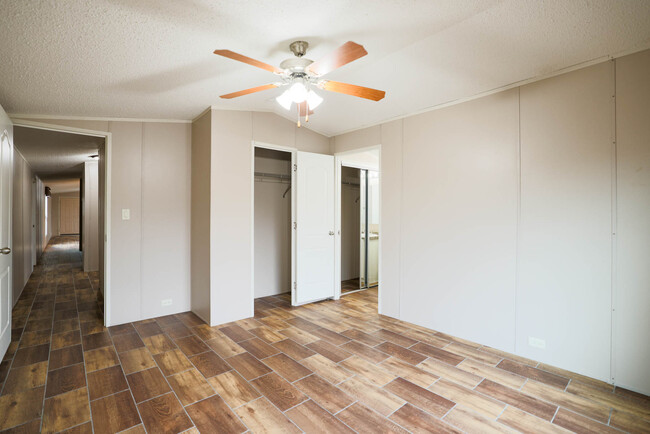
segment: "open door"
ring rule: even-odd
[[[296,188],[296,282],[292,298],[294,306],[334,297],[335,293],[335,235],[334,156],[302,152],[297,152]]]
[[[13,303],[12,286],[12,256],[11,252],[12,242],[11,238],[13,163],[13,125],[4,111],[0,106],[0,250],[0,359],[4,357],[11,340],[11,316]]]

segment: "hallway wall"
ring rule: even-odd
[[[32,212],[32,203],[34,199],[34,175],[31,167],[17,149],[14,149],[13,197],[12,235],[13,279],[13,303],[16,303],[29,278],[33,271],[32,232],[33,217]]]
[[[190,205],[190,123],[107,121],[52,119],[25,119],[41,123],[110,132],[112,137],[111,171],[110,178],[112,192],[111,201],[111,286],[110,301],[111,307],[109,320],[112,325],[190,310]],[[122,209],[130,209],[130,220],[122,220]],[[162,301],[170,299],[173,304],[163,306]]]
[[[382,276],[379,312],[645,393],[650,393],[650,341],[639,341],[638,331],[650,328],[648,247],[650,243],[650,206],[647,185],[650,156],[649,102],[650,51],[645,51],[474,100],[334,137],[334,152],[382,145]],[[542,339],[544,348],[531,345],[531,338]]]
[[[82,216],[83,220],[83,235],[82,239],[83,265],[85,272],[99,271],[99,254],[100,244],[99,221],[99,202],[98,179],[98,161],[84,162],[82,179],[83,185]]]

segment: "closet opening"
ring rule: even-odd
[[[341,167],[341,225],[341,295],[344,295],[378,286],[379,278],[379,177],[378,171],[345,166],[344,163]]]
[[[291,301],[292,277],[292,153],[275,149],[256,147],[254,149],[254,270],[254,299],[286,294],[287,300]]]

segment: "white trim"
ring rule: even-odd
[[[382,204],[381,200],[382,184],[381,161],[381,144],[347,151],[338,152],[334,154],[335,160],[335,232],[336,236],[335,249],[335,294],[334,299],[337,300],[341,298],[341,263],[342,259],[341,242],[341,220],[342,210],[341,203],[342,199],[341,180],[341,171],[343,166],[348,167],[365,170],[371,170],[377,172],[379,177],[379,215],[380,241],[382,236],[381,224]],[[345,155],[350,155],[377,150],[379,154],[379,167],[372,166],[354,163],[344,163]],[[381,299],[382,285],[382,243],[380,242],[378,248],[378,309],[380,309],[381,303],[379,303]]]
[[[101,117],[77,116],[41,115],[43,114],[30,114],[12,113],[7,115],[15,122],[20,122],[24,119],[53,120],[91,121],[120,122],[164,123],[192,123],[194,120],[180,119],[160,119],[138,118]]]
[[[291,153],[291,165],[290,169],[291,175],[291,283],[292,305],[295,305],[296,295],[295,287],[296,277],[296,241],[294,225],[296,221],[296,203],[295,172],[293,168],[296,163],[296,157],[297,149],[293,147],[282,146],[253,140],[251,142],[251,225],[251,289],[251,317],[255,316],[254,315],[255,285],[255,236],[254,232],[255,222],[255,148],[262,148]]]
[[[15,120],[13,126],[20,126],[46,130],[72,133],[105,138],[104,151],[105,162],[104,203],[104,279],[104,326],[110,326],[111,297],[111,263],[110,259],[111,249],[111,172],[112,150],[112,136],[111,132],[86,129],[44,123],[24,120]],[[61,117],[51,117],[51,119],[65,119]]]

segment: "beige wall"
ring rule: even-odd
[[[113,325],[190,310],[189,264],[190,260],[190,173],[191,127],[189,123],[55,120],[32,120],[37,122],[110,132],[112,140],[110,175],[111,188],[110,273],[111,291],[105,304],[110,305],[109,325]],[[130,209],[130,220],[122,220],[121,216],[123,208]],[[172,299],[172,305],[162,307],[162,300]]]
[[[650,340],[647,333],[650,328],[650,131],[650,50],[616,60],[616,117],[617,167],[616,201],[617,207],[616,220],[616,277],[614,291],[613,361],[617,383],[628,388],[634,388],[650,395]]]
[[[104,248],[106,236],[106,220],[105,222],[106,198],[105,194],[106,189],[105,144],[102,144],[99,150],[98,173],[98,199],[99,243],[98,247],[99,257],[99,288],[102,295],[104,294],[105,276],[105,253]]]
[[[191,124],[145,123],[143,132],[142,169],[142,251],[141,256],[142,272],[142,316],[148,318],[167,313],[190,310],[190,255],[191,135]],[[171,299],[173,303],[170,307],[161,307],[161,300]]]
[[[402,281],[401,316],[410,321],[485,344],[508,350],[514,350],[514,288],[516,235],[518,90],[512,90],[468,103],[411,117],[404,120],[402,191]],[[500,308],[501,315],[493,315],[494,308]]]
[[[32,237],[32,203],[34,199],[34,177],[32,169],[18,150],[14,148],[14,168],[12,205],[13,209],[12,222],[12,249],[13,291],[13,303],[16,303],[33,270]]]
[[[209,276],[192,274],[193,279],[210,283],[209,299],[210,303],[210,318],[204,318],[214,325],[253,316],[253,297],[252,266],[253,262],[252,229],[252,173],[253,169],[252,140],[313,152],[330,153],[330,139],[303,128],[299,128],[292,122],[270,113],[211,110],[210,131],[210,216],[209,223],[210,229]],[[206,294],[196,294],[202,301]]]
[[[610,380],[612,269],[612,198],[613,172],[614,100],[614,62],[606,62],[522,87],[520,101],[521,188],[516,313],[517,349],[520,354],[604,380]],[[528,345],[529,336],[546,339],[546,350],[539,350]]]
[[[99,271],[99,254],[100,242],[99,233],[99,205],[98,176],[98,161],[84,162],[83,178],[83,196],[82,205],[83,233],[82,237],[83,267],[85,272],[95,271]]]
[[[335,153],[381,144],[382,205],[382,278],[380,294],[380,312],[640,391],[650,393],[647,371],[650,361],[650,343],[639,331],[650,329],[649,270],[650,223],[647,167],[650,163],[650,90],[647,79],[650,74],[650,52],[646,51],[475,100],[336,137],[332,140]],[[528,337],[545,339],[545,350],[530,346]]]
[[[211,133],[211,111],[208,111],[192,123],[191,177],[191,309],[200,317],[209,323],[210,315],[210,201]]]

